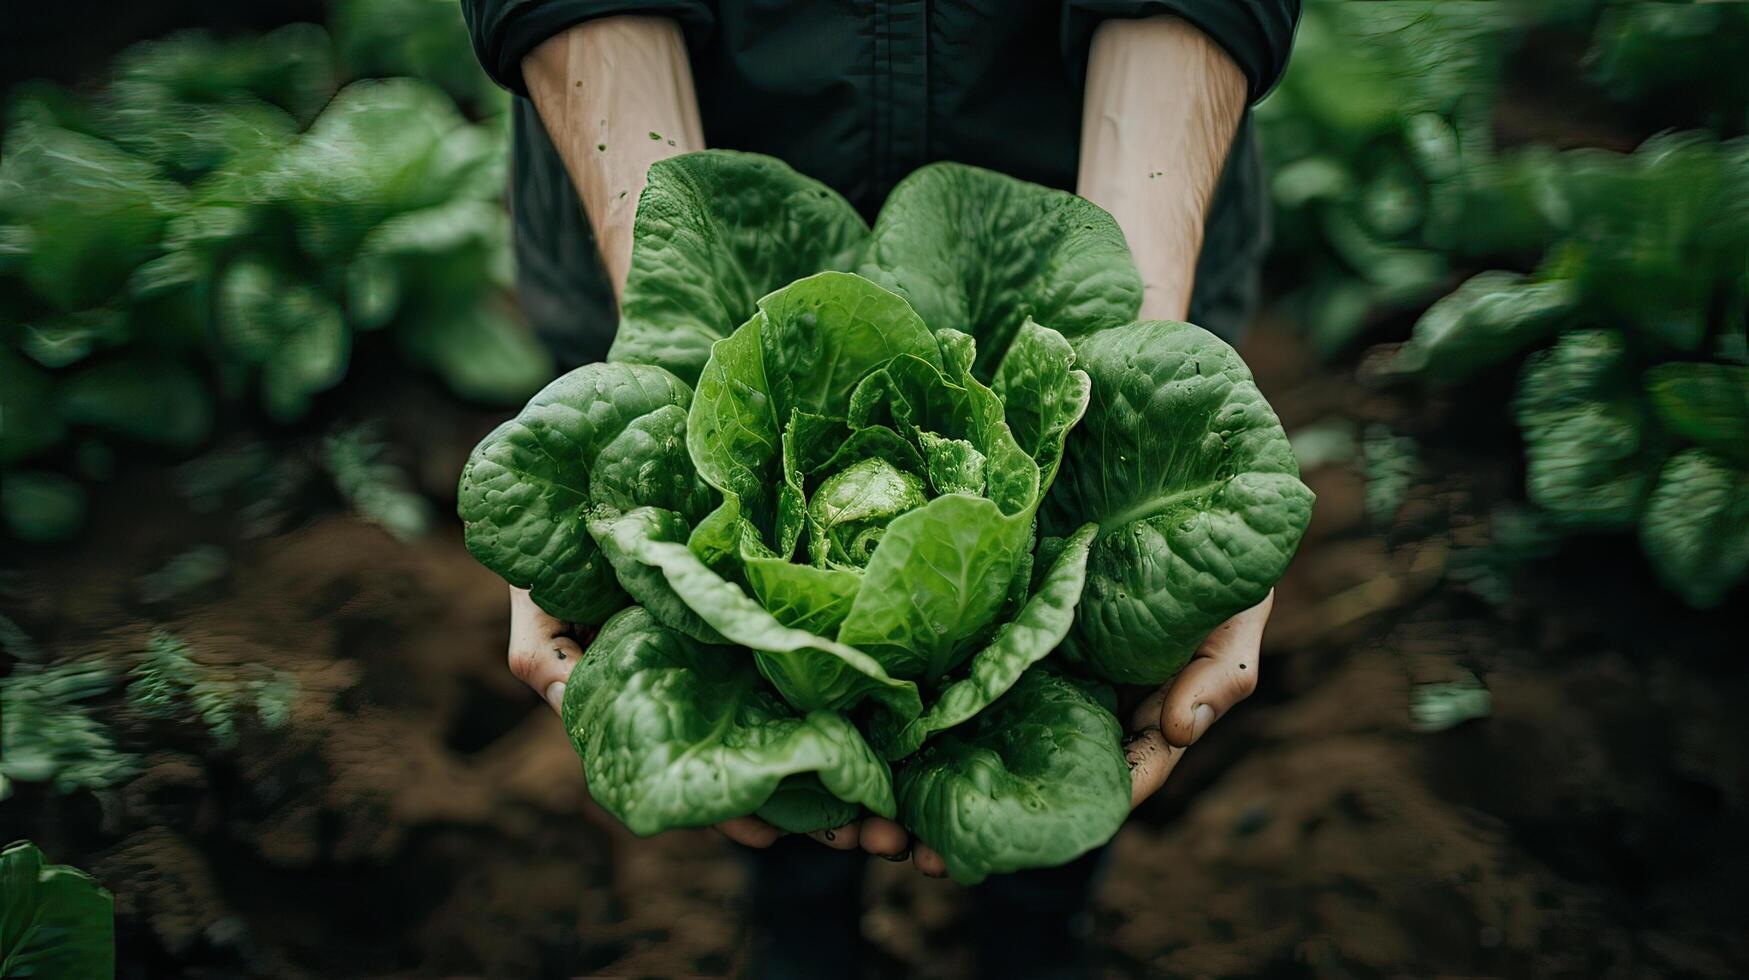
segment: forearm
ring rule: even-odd
[[[619,16],[585,22],[551,38],[529,53],[522,66],[528,91],[583,201],[617,299],[630,265],[633,219],[649,166],[660,159],[705,147],[693,83],[681,31],[671,19]]]
[[[1218,46],[1188,23],[1170,16],[1136,20],[1110,20],[1101,25],[1093,37],[1085,95],[1078,192],[1114,215],[1125,234],[1145,285],[1141,316],[1152,319],[1183,319],[1187,313],[1208,206],[1247,99],[1247,82],[1238,68]]]

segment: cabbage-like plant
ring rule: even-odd
[[[957,880],[1066,861],[1111,838],[1128,812],[1129,781],[1109,682],[1158,684],[1177,672],[1210,628],[1264,598],[1296,548],[1312,506],[1279,423],[1231,348],[1188,323],[1134,322],[1141,284],[1111,216],[1077,197],[961,165],[927,166],[896,188],[872,231],[830,190],[765,157],[710,151],[657,163],[639,205],[622,330],[611,359],[562,376],[479,444],[462,474],[459,507],[473,554],[559,619],[602,627],[569,682],[563,716],[599,802],[640,835],[754,813],[791,832],[837,826],[866,811],[897,818],[941,853]]]

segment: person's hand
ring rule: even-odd
[[[1224,622],[1206,637],[1187,666],[1167,684],[1148,696],[1132,712],[1128,727],[1132,733],[1124,747],[1132,775],[1132,809],[1160,789],[1188,748],[1200,739],[1215,721],[1255,691],[1259,670],[1261,640],[1273,603],[1273,589],[1262,602]]]
[[[554,711],[562,716],[566,684],[572,669],[582,656],[583,650],[572,627],[547,613],[534,603],[528,591],[512,587],[510,591],[511,618],[508,662],[511,673],[536,692]],[[777,828],[757,817],[746,816],[716,824],[715,828],[725,836],[744,845],[757,848],[768,847],[784,834]],[[815,832],[808,835],[834,849],[847,850],[857,847],[863,840],[858,821],[841,827]],[[876,831],[873,840],[884,845],[892,840],[891,830]],[[897,829],[890,821],[880,821]]]

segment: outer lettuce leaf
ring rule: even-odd
[[[726,642],[722,634],[715,629],[674,590],[658,564],[645,562],[650,542],[666,542],[684,551],[688,532],[687,521],[676,512],[655,507],[638,507],[623,513],[596,507],[587,523],[588,531],[613,569],[619,585],[632,600],[648,611],[657,622],[702,643],[719,644]]]
[[[979,376],[990,377],[1028,316],[1070,338],[1131,321],[1139,310],[1143,288],[1121,231],[1110,214],[1082,198],[983,169],[955,164],[934,164],[917,169],[893,190],[881,211],[869,242],[863,273],[904,296],[932,328],[961,330],[977,339]]]
[[[1115,716],[1079,683],[1041,668],[1026,672],[1008,693],[966,725],[942,735],[899,771],[896,782],[901,822],[942,856],[954,880],[973,885],[991,874],[1064,863],[1110,840],[1128,816],[1131,790],[1129,770],[1120,747],[1121,731]]]
[[[1031,514],[1004,515],[992,501],[955,493],[940,497],[891,521],[863,572],[863,582],[838,635],[841,641],[867,651],[892,675],[935,683],[971,654],[974,645],[990,635],[1030,540]]]
[[[1575,331],[1564,334],[1554,347],[1531,357],[1521,371],[1514,407],[1525,444],[1527,496],[1561,526],[1578,529],[1622,529],[1631,525],[1641,506],[1655,463],[1646,433],[1646,412],[1637,392],[1622,336],[1612,331]]]
[[[66,865],[47,865],[39,848],[27,841],[16,841],[0,852],[0,977],[111,977],[115,974],[113,900],[111,894],[84,872]]]
[[[589,364],[565,374],[538,393],[515,418],[499,426],[476,447],[464,468],[458,490],[458,513],[464,523],[468,548],[480,562],[517,587],[528,589],[538,606],[566,622],[597,624],[628,602],[615,581],[613,570],[585,529],[585,512],[591,503],[589,476],[601,453],[639,419],[670,406],[687,408],[691,394],[685,383],[662,369],[643,365]]]
[[[1042,532],[1059,536],[1089,520],[1101,525],[1088,565],[1087,592],[1061,653],[1103,679],[1136,684],[1158,684],[1179,671],[1211,628],[1261,600],[1283,573],[1309,522],[1314,495],[1299,481],[1297,465],[1280,423],[1236,352],[1211,334],[1190,324],[1150,320],[1095,334],[1078,345],[1079,364],[1093,378],[1092,400],[1084,420],[1068,437],[1062,474],[1045,503]]]
[[[786,776],[771,797],[753,814],[787,833],[806,833],[840,827],[856,819],[863,812],[860,805],[846,802],[833,795],[814,773]]]
[[[823,710],[798,716],[764,688],[756,671],[735,651],[701,645],[656,623],[645,610],[632,608],[610,620],[570,674],[563,711],[564,723],[583,762],[592,797],[636,834],[647,835],[674,828],[704,826],[757,811],[769,804],[786,777],[814,773],[824,788],[839,799],[891,818],[895,812],[889,772],[844,716]],[[793,800],[779,800],[769,812],[800,830],[799,822]],[[820,820],[843,822],[840,811],[819,813]]]
[[[1666,462],[1640,520],[1639,532],[1642,547],[1662,583],[1695,609],[1716,608],[1749,574],[1749,471],[1732,465],[1706,450],[1691,449],[1676,454]]]
[[[756,312],[756,302],[765,294],[818,271],[852,269],[868,233],[867,226],[842,196],[771,157],[713,149],[659,161],[651,167],[635,218],[633,253],[622,304],[621,323],[608,359],[661,365],[694,382],[710,356],[712,343],[724,338]]]
[[[1036,591],[1013,619],[1003,624],[989,645],[972,656],[967,676],[947,685],[926,712],[908,723],[887,714],[876,715],[870,728],[871,740],[886,759],[900,759],[918,750],[929,737],[971,719],[1010,689],[1029,667],[1046,657],[1060,643],[1072,625],[1075,609],[1082,596],[1088,555],[1098,526],[1089,524],[1075,533],[1059,550]]]

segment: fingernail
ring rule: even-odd
[[[1198,741],[1215,720],[1215,713],[1212,707],[1206,704],[1199,704],[1194,707],[1193,720],[1192,743]]]
[[[562,711],[565,692],[565,681],[555,681],[546,688],[544,696],[546,700],[555,711]]]
[[[897,854],[884,854],[878,855],[884,860],[891,862],[902,862],[908,860],[911,855],[911,851],[909,848]]]

